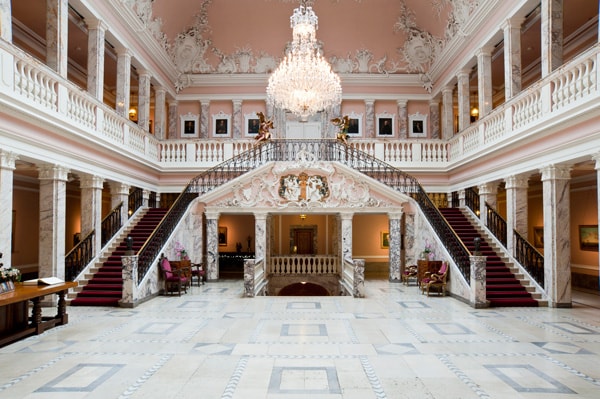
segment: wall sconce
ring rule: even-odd
[[[470,113],[470,115],[474,117],[478,117],[479,116],[479,112],[478,108],[474,106],[471,110]]]
[[[129,111],[129,119],[132,120],[137,120],[137,111],[136,109],[132,107]]]
[[[306,214],[302,214],[301,213],[300,218],[303,222],[306,218],[307,217]]]

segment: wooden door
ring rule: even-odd
[[[313,249],[314,251],[313,244],[313,229],[294,229],[294,241],[297,248],[297,254],[314,254]]]

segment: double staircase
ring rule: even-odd
[[[141,217],[137,223],[129,231],[125,231],[120,237],[117,244],[110,250],[110,254],[95,265],[90,271],[85,280],[81,281],[75,298],[70,301],[70,306],[106,306],[117,307],[122,297],[123,286],[122,271],[123,266],[121,260],[127,248],[126,237],[132,237],[133,241],[133,252],[138,252],[166,214],[167,209],[155,208],[149,208]]]
[[[504,257],[499,256],[500,250],[491,245],[491,240],[486,240],[485,234],[482,230],[478,230],[475,226],[459,208],[443,208],[439,210],[471,253],[475,250],[475,237],[480,238],[480,251],[482,256],[486,256],[486,295],[490,307],[538,307],[540,295],[534,292],[534,287],[528,286],[522,274],[518,273],[517,269]]]

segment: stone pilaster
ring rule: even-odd
[[[365,281],[364,277],[365,265],[365,259],[355,259],[354,262],[353,288],[353,298],[363,298],[365,295]]]
[[[544,241],[544,259],[545,289],[548,296],[549,306],[556,307],[570,307],[572,299],[571,290],[571,276],[570,253],[571,249],[570,232],[570,167],[562,165],[551,165],[541,168],[543,188]]]
[[[178,101],[174,100],[168,100],[168,115],[169,113],[168,122],[168,131],[167,135],[168,139],[176,139],[178,136],[177,128],[178,114]]]
[[[458,108],[459,130],[460,131],[464,130],[470,126],[470,104],[469,81],[469,70],[462,70],[457,74],[458,86]]]
[[[522,237],[527,238],[528,226],[527,220],[528,216],[528,180],[527,176],[513,176],[506,177],[505,190],[506,188],[507,216],[507,248],[510,254],[514,255],[515,243],[513,231],[517,231]]]
[[[402,210],[388,213],[389,225],[389,282],[400,282],[401,271],[403,268],[401,256],[401,228]]]
[[[154,136],[159,139],[165,139],[166,113],[166,90],[162,87],[157,87],[155,90],[155,100],[154,123]]]
[[[255,221],[255,259],[259,260],[263,260],[267,262],[267,223],[267,213],[254,213]]]
[[[453,92],[453,87],[447,86],[442,89],[442,138],[445,140],[452,138],[454,134]]]
[[[521,45],[521,30],[522,18],[513,18],[506,21],[502,28],[504,36],[504,49],[505,93],[505,101],[509,100],[521,91],[522,84]]]
[[[4,40],[7,42],[12,43],[12,17],[11,0],[0,0],[0,39]]]
[[[563,0],[541,0],[541,39],[542,43],[541,48],[542,77],[546,77],[563,63]]]
[[[103,21],[96,19],[86,19],[88,30],[88,47],[87,70],[87,89],[90,94],[101,102],[103,101],[104,87],[104,70],[105,48],[105,34],[107,26]]]
[[[140,296],[138,290],[138,258],[137,254],[132,256],[122,256],[121,258],[123,267],[122,271],[123,285],[122,298],[119,302],[120,307],[133,308],[140,299]]]
[[[486,183],[478,186],[480,201],[480,219],[483,224],[487,226],[487,212],[486,203],[490,205],[493,209],[497,210],[497,195],[498,185],[495,183]]]
[[[102,202],[103,178],[96,176],[83,176],[80,181],[81,197],[81,237],[83,238],[93,230],[95,233],[94,238],[93,253],[98,254],[101,247],[101,242]]]
[[[65,280],[65,233],[66,211],[66,184],[68,177],[69,170],[59,165],[44,165],[39,167],[40,192],[39,199],[39,278],[54,276]]]
[[[68,43],[68,8],[69,10],[68,0],[46,0],[46,62],[47,66],[55,71],[63,78],[67,79],[68,59],[67,49]]]
[[[405,246],[405,254],[404,265],[415,265],[417,262],[417,258],[418,254],[416,252],[417,250],[415,246],[415,213],[406,213],[405,216],[404,238]]]
[[[111,209],[113,209],[120,204],[122,204],[121,209],[121,215],[120,217],[122,226],[129,218],[128,209],[128,202],[130,186],[126,184],[118,182],[110,182],[111,202]]]
[[[347,261],[352,262],[352,225],[353,213],[340,213],[339,216],[340,224],[339,247],[341,251],[340,258],[341,262]]]
[[[206,273],[207,281],[216,280],[219,278],[219,271],[218,258],[219,254],[218,241],[218,226],[219,212],[210,212],[206,211],[206,244],[207,248],[206,265]]]
[[[0,224],[3,228],[0,228],[0,253],[3,253],[2,262],[6,266],[12,266],[11,254],[12,250],[12,226],[13,222],[12,218],[13,202],[13,178],[16,160],[19,159],[17,155],[11,152],[5,151],[0,149],[0,205]]]
[[[458,190],[459,208],[465,208],[466,206],[466,191],[463,189],[459,190]]]
[[[143,131],[148,131],[149,127],[149,123],[151,96],[151,75],[149,71],[145,70],[139,70],[139,77],[138,100],[138,125]]]
[[[366,130],[364,136],[366,138],[375,138],[375,113],[374,100],[365,100],[365,126]]]
[[[484,47],[476,51],[478,72],[478,99],[479,117],[481,118],[489,114],[492,110],[492,66],[491,57],[492,47]]]
[[[207,99],[206,101],[201,101],[200,125],[200,135],[199,133],[200,138],[208,138],[209,126],[210,103]]]
[[[131,64],[131,54],[129,50],[125,48],[116,48],[117,58],[117,68],[116,91],[116,112],[121,116],[127,118],[130,106]]]
[[[486,297],[486,256],[470,256],[470,303],[475,308],[481,308],[488,307],[488,303]]]
[[[431,139],[440,139],[440,104],[438,100],[434,99],[429,102],[430,127],[431,135]]]
[[[397,100],[398,120],[398,125],[399,139],[406,139],[408,136],[408,119],[407,100]]]
[[[151,190],[143,189],[142,192],[142,206],[146,208],[150,207],[149,206]]]
[[[233,113],[232,117],[233,133],[233,138],[242,138],[243,125],[242,104],[242,100],[233,100]]]

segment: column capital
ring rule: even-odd
[[[521,175],[516,175],[508,176],[505,180],[505,189],[509,189],[528,188],[528,184],[529,176],[523,174]]]
[[[131,58],[132,54],[132,53],[129,48],[123,47],[118,47],[114,49],[118,57],[126,57]]]
[[[485,56],[491,56],[492,53],[494,48],[493,46],[484,46],[482,47],[477,49],[475,52],[476,57]]]
[[[207,99],[202,99],[204,100],[200,100],[201,107],[202,106],[209,106],[211,101]]]
[[[373,99],[365,99],[364,101],[367,106],[373,106],[375,102],[375,100]]]
[[[352,212],[340,212],[339,215],[341,220],[350,220],[350,222],[353,218],[354,213]]]
[[[1,150],[0,148],[0,169],[10,170],[14,170],[16,168],[15,164],[17,159],[19,159],[17,155],[14,153],[9,151]]]
[[[220,212],[216,210],[210,210],[206,209],[205,211],[205,215],[208,221],[209,220],[218,220],[220,215]]]
[[[110,27],[103,20],[95,18],[85,18],[85,22],[88,29],[89,30],[100,30],[105,31]]]
[[[454,86],[446,85],[448,86],[444,86],[441,91],[443,95],[452,94],[454,89]]]
[[[464,68],[460,70],[459,70],[456,76],[459,80],[463,79],[467,79],[468,80],[470,75],[471,69],[472,68]]]
[[[269,215],[270,214],[266,211],[261,211],[259,212],[254,212],[253,214],[255,218],[255,221],[266,221]]]
[[[233,99],[232,102],[234,106],[241,106],[243,104],[243,100],[239,99]]]
[[[390,210],[388,213],[388,218],[391,220],[398,220],[402,218],[403,214],[403,210],[401,209],[393,209],[395,210]]]
[[[407,100],[403,99],[401,100],[397,100],[397,106],[399,106],[406,107],[408,102]]]
[[[595,162],[595,169],[600,171],[600,152],[597,153],[593,155],[592,154],[592,158]]]
[[[151,71],[150,71],[147,69],[141,68],[137,70],[139,78],[140,77],[151,77],[152,75]]]
[[[178,100],[172,99],[168,99],[167,102],[169,107],[173,107],[178,105]]]
[[[501,28],[503,31],[509,29],[520,29],[522,24],[523,23],[525,19],[522,17],[517,17],[513,16],[513,17],[507,19],[501,24]]]
[[[478,186],[480,196],[481,195],[497,194],[498,185],[497,184],[492,182],[493,183],[485,183]]]
[[[59,165],[42,165],[38,167],[38,174],[39,172],[38,178],[41,180],[55,180],[64,181],[64,182],[68,181],[68,173],[71,171],[67,168],[63,167]]]
[[[571,166],[567,165],[549,165],[539,169],[542,175],[541,179],[542,181],[557,180],[568,180],[571,178],[570,174]]]
[[[130,185],[124,183],[112,181],[109,184],[111,192],[115,195],[129,195]]]
[[[102,177],[94,175],[83,175],[80,179],[80,188],[83,189],[103,189],[103,186],[104,180]]]
[[[441,101],[437,98],[433,98],[429,101],[429,105],[432,106],[439,106],[440,102]]]

